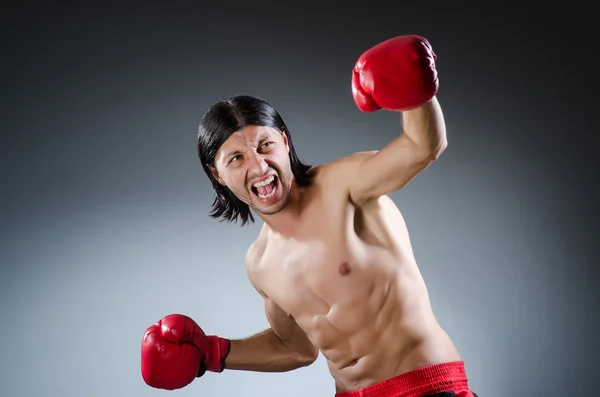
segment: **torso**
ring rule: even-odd
[[[392,200],[385,196],[359,207],[349,202],[348,196],[317,176],[314,186],[307,190],[307,204],[303,211],[294,239],[285,238],[265,226],[252,247],[252,261],[247,265],[262,292],[278,305],[296,321],[327,360],[330,371],[336,382],[336,392],[342,392],[362,388],[428,364],[459,360],[459,355],[450,339],[438,324],[432,312],[426,287],[415,261],[409,236],[403,217]]]

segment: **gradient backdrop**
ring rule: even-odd
[[[2,176],[0,262],[0,396],[5,397],[229,396],[274,397],[333,396],[334,388],[322,356],[313,366],[285,374],[242,373],[210,374],[174,394],[146,387],[140,375],[140,342],[145,328],[169,312],[190,314],[209,333],[239,339],[267,328],[261,299],[246,280],[242,257],[260,227],[224,224],[207,217],[214,196],[196,157],[194,142],[199,119],[214,100],[237,93],[255,94],[273,103],[289,125],[302,159],[316,165],[356,151],[380,148],[400,133],[400,116],[385,112],[363,114],[354,106],[350,89],[351,70],[358,56],[374,44],[396,35],[418,33],[428,38],[438,56],[440,99],[448,125],[449,147],[439,161],[393,197],[404,213],[437,316],[463,354],[472,388],[482,397],[521,396],[587,396],[600,387],[597,292],[596,139],[591,139],[596,64],[590,12],[569,2],[570,10],[522,6],[513,10],[471,8],[462,15],[458,3],[433,11],[433,3],[387,6],[381,1],[335,7],[322,3],[275,7],[257,3],[199,6],[49,6],[6,9],[2,17]]]

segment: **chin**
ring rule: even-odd
[[[269,216],[277,214],[285,208],[285,204],[284,204],[274,208],[264,208],[254,207],[254,210],[259,214],[265,215]]]

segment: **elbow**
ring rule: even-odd
[[[319,349],[313,346],[313,348],[311,353],[309,356],[310,364],[314,363],[317,359],[319,355]]]
[[[313,346],[310,346],[310,348],[302,354],[300,356],[299,361],[299,365],[302,367],[307,367],[314,363],[317,359],[319,354],[319,349]]]
[[[439,140],[433,145],[431,145],[429,149],[426,157],[426,161],[429,162],[433,162],[437,161],[442,154],[446,149],[448,145],[448,140],[444,138]]]
[[[298,362],[300,368],[301,367],[307,367],[311,365],[316,361],[317,357],[309,356],[307,356]]]
[[[448,145],[448,141],[444,134],[433,139],[429,139],[425,141],[420,142],[414,145],[414,159],[416,163],[425,166],[425,167],[434,162],[437,161],[446,149]]]
[[[415,163],[414,164],[419,166],[423,169],[438,160],[447,147],[447,142],[440,143],[439,144],[430,146],[425,148],[421,148],[414,158]]]

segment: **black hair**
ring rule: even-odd
[[[215,156],[222,144],[234,133],[248,126],[257,126],[270,127],[276,129],[281,133],[285,132],[288,140],[291,168],[296,184],[301,187],[309,185],[311,181],[311,166],[301,162],[296,153],[290,132],[280,114],[266,101],[257,97],[248,95],[238,95],[216,101],[208,110],[201,121],[197,137],[197,150],[200,161],[205,172],[212,184],[215,192],[215,197],[210,214],[211,217],[235,223],[239,217],[242,226],[249,222],[254,222],[254,218],[248,205],[237,198],[229,188],[220,184],[213,175],[210,168],[215,166]]]

